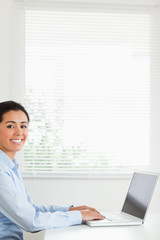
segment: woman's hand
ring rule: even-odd
[[[79,210],[81,212],[82,218],[83,221],[90,220],[101,220],[105,219],[105,217],[99,213],[96,209],[85,205],[81,206],[75,207],[72,207],[68,210],[71,211],[75,211]]]
[[[82,219],[82,221],[99,220],[103,220],[106,218],[104,216],[97,212],[89,210],[83,210],[85,211],[81,211]]]
[[[87,210],[91,210],[91,211],[99,213],[95,208],[92,208],[88,206],[84,205],[83,206],[71,207],[70,207],[69,211],[73,211],[80,210],[78,211]]]

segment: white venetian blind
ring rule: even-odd
[[[25,48],[26,78],[25,82],[26,100],[26,106],[31,118],[29,139],[24,150],[24,159],[23,172],[31,174],[63,175],[90,174],[107,175],[105,174],[127,173],[136,169],[146,169],[151,167],[149,142],[150,132],[150,98],[151,40],[151,24],[152,6],[117,4],[93,3],[74,3],[47,1],[26,1],[25,18]]]

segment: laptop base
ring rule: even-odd
[[[104,217],[105,216],[107,217],[103,220],[97,220],[89,221],[85,221],[85,224],[92,227],[110,226],[132,226],[141,225],[143,224],[143,220],[135,217],[134,216],[130,216],[127,214],[120,212],[112,213],[108,212],[110,213],[103,213]]]

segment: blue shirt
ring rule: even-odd
[[[44,205],[39,207],[32,203],[31,199],[27,192],[26,188],[24,186],[22,178],[18,170],[18,165],[15,159],[13,161],[0,149],[0,239],[7,240],[14,240],[23,239],[23,233],[22,229],[29,232],[34,232],[42,230],[51,228],[64,227],[79,224],[82,222],[82,217],[80,211],[69,211],[69,207],[49,206]]]

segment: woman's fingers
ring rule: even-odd
[[[82,219],[83,221],[92,220],[103,220],[106,218],[104,216],[99,213],[95,211],[89,210],[83,210],[81,211]]]
[[[81,210],[79,211],[83,210],[91,210],[91,211],[99,213],[96,209],[85,205],[81,205],[83,206],[72,207],[68,210],[72,211]]]

